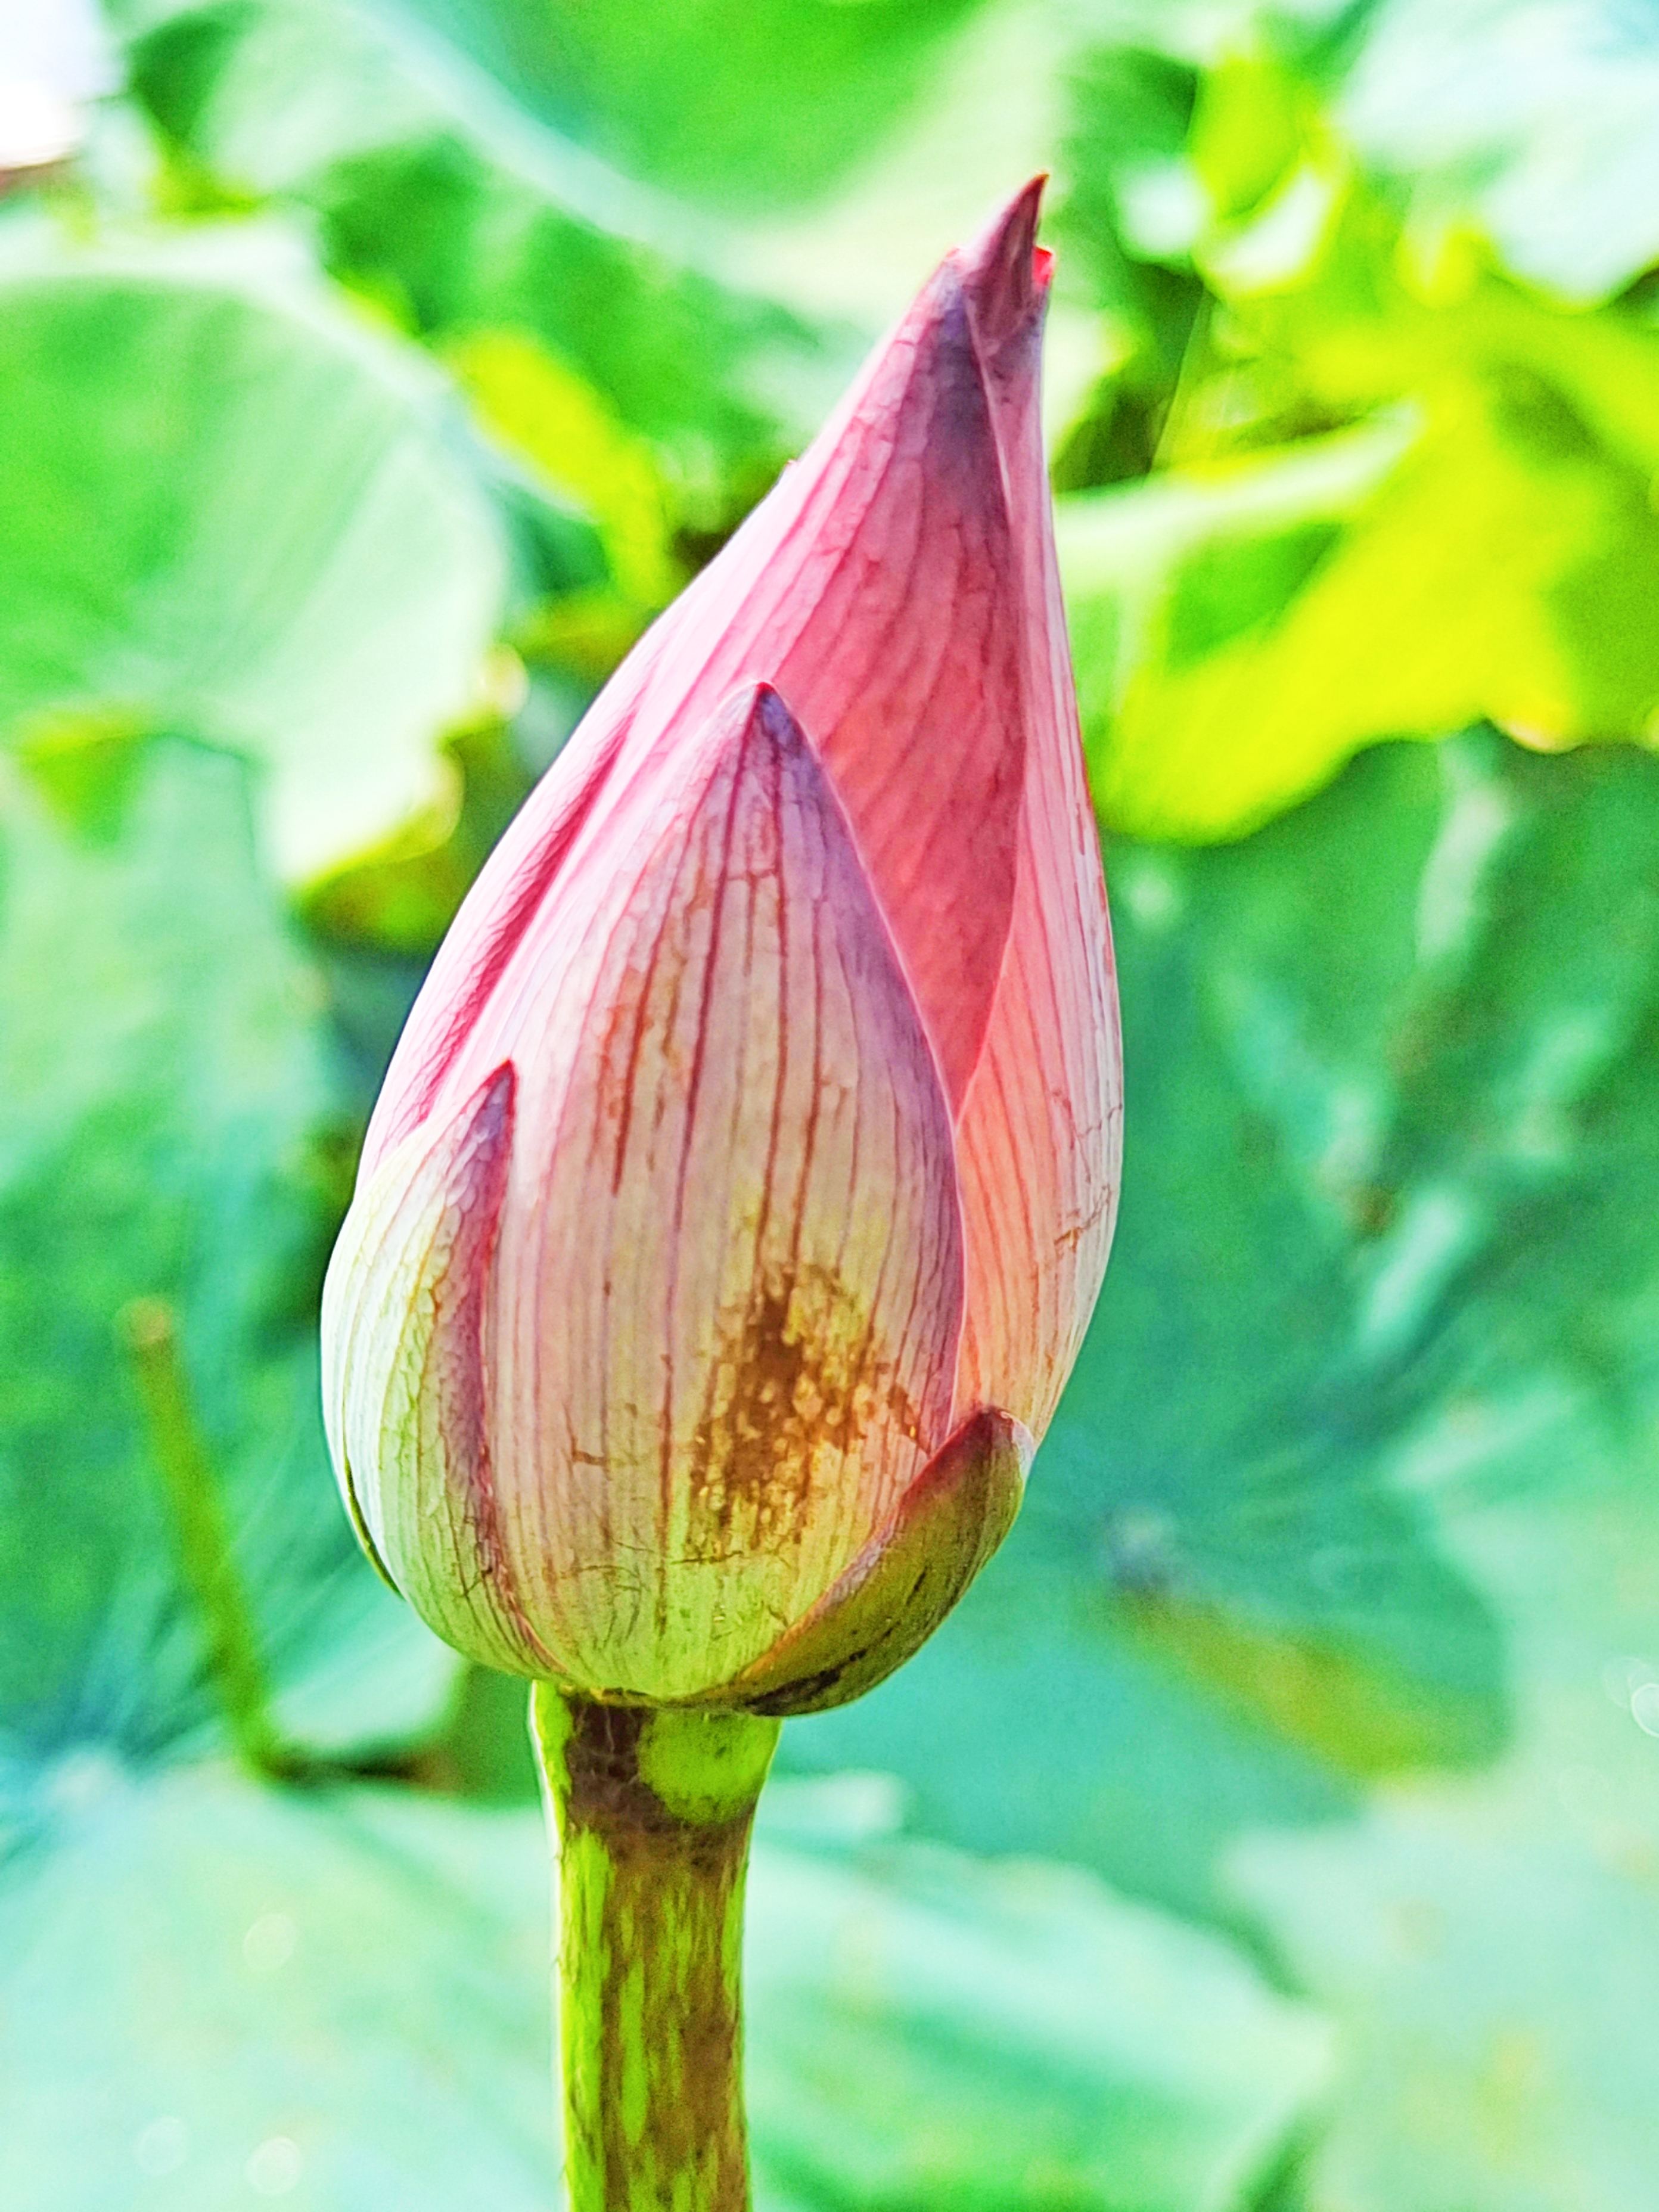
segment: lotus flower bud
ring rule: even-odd
[[[324,1299],[326,1413],[335,1465],[364,1545],[435,1630],[465,1653],[601,1699],[803,1711],[857,1695],[915,1650],[1004,1535],[1097,1295],[1113,1224],[1121,1096],[1114,976],[1096,833],[1084,780],[1038,424],[1039,345],[1049,258],[1034,250],[1035,184],[969,249],[949,256],[811,449],[623,664],[491,857],[441,949],[388,1071]]]

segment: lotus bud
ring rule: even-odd
[[[621,666],[485,866],[442,947],[388,1071],[325,1295],[325,1407],[335,1466],[364,1546],[439,1634],[475,1658],[606,1702],[810,1711],[861,1692],[917,1648],[1003,1537],[1088,1321],[1107,1259],[1117,1180],[1121,1086],[1114,976],[1096,830],[1085,784],[1038,423],[1039,344],[1049,258],[1033,248],[1039,182],[938,270],[812,447]]]

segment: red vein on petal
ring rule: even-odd
[[[560,1672],[527,1617],[502,1532],[492,1457],[485,1340],[487,1291],[507,1185],[517,1077],[510,1059],[493,1073],[469,1107],[465,1128],[447,1176],[445,1220],[452,1235],[441,1275],[431,1286],[435,1316],[423,1364],[422,1390],[435,1400],[449,1484],[459,1492],[482,1581],[528,1652],[538,1656],[550,1674]],[[464,1577],[468,1564],[459,1545],[460,1529],[451,1524],[457,1540],[456,1564]]]
[[[686,1182],[692,1150],[689,1133],[695,1128],[702,1089],[713,1000],[718,978],[726,902],[722,892],[731,876],[731,861],[742,790],[743,759],[757,710],[757,702],[740,697],[729,703],[721,718],[728,731],[736,728],[738,758],[731,774],[724,820],[719,833],[720,864],[714,876],[720,888],[713,899],[691,1066],[685,1088],[685,1124],[689,1139],[681,1147],[675,1182],[665,1308],[668,1371],[665,1377],[662,1451],[659,1464],[660,1524],[665,1538],[672,1524],[673,1460],[672,1321],[680,1280],[679,1260],[685,1231]],[[751,915],[744,970],[753,974]],[[756,1238],[757,1250],[764,1228],[764,1217]],[[659,1596],[665,1601],[665,1584]]]
[[[512,1258],[521,1303],[551,1319],[538,1389],[581,1430],[621,1417],[574,1519],[563,1514],[555,1540],[572,1644],[641,1695],[691,1694],[687,1662],[757,1603],[772,1624],[811,1598],[866,1529],[872,1499],[907,1471],[914,1436],[947,1419],[962,1315],[962,1233],[948,1115],[929,1042],[835,793],[804,734],[768,687],[750,687],[720,714],[714,739],[687,740],[678,775],[623,803],[573,871],[565,897],[598,891],[607,917],[604,956],[562,969],[575,998],[550,1000],[540,1018],[574,1041],[574,1060],[535,1118],[536,1218]],[[617,1179],[601,1012],[627,991],[630,1033],[649,940],[664,936],[633,1073],[626,1164]],[[866,1176],[861,1118],[875,1109],[895,1120]],[[682,1617],[687,1603],[715,1607],[704,1630]],[[659,1313],[672,1368],[655,1359]],[[604,1532],[585,1517],[604,1490]],[[772,1575],[757,1598],[757,1563],[770,1559]],[[672,1444],[666,1478],[659,1422]]]
[[[483,873],[453,922],[395,1054],[365,1145],[362,1173],[367,1176],[398,1140],[424,1120],[550,891],[611,773],[628,730],[625,720],[607,733],[568,795],[556,777],[558,763],[511,826],[495,861]]]

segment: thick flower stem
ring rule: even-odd
[[[532,1698],[532,1730],[558,1850],[557,1991],[568,2212],[746,2212],[749,2202],[741,2069],[740,1973],[743,1892],[752,1819],[781,1723],[736,1713],[609,1707],[537,1683]]]

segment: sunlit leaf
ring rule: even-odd
[[[1317,787],[1358,747],[1390,737],[1437,735],[1486,716],[1543,747],[1649,732],[1659,711],[1659,528],[1648,489],[1659,459],[1659,335],[1621,313],[1570,317],[1490,279],[1443,303],[1384,289],[1381,305],[1354,301],[1366,262],[1346,233],[1318,283],[1257,306],[1233,348],[1186,383],[1164,440],[1175,465],[1136,487],[1077,495],[1061,502],[1061,541],[1096,793],[1108,823],[1135,834],[1205,838],[1238,835]],[[1357,429],[1228,459],[1253,443],[1251,422],[1299,404],[1337,421],[1372,418]]]
[[[449,349],[448,359],[483,420],[499,439],[544,477],[553,489],[573,498],[599,523],[617,586],[647,611],[654,611],[673,597],[686,578],[671,558],[669,497],[652,449],[625,427],[592,389],[522,333],[477,331]]]
[[[430,959],[484,860],[527,794],[532,781],[512,744],[507,723],[497,714],[462,726],[447,736],[442,750],[450,774],[450,787],[441,801],[416,815],[390,838],[309,884],[299,904],[301,915],[318,939],[333,947],[369,948],[417,960]]]

